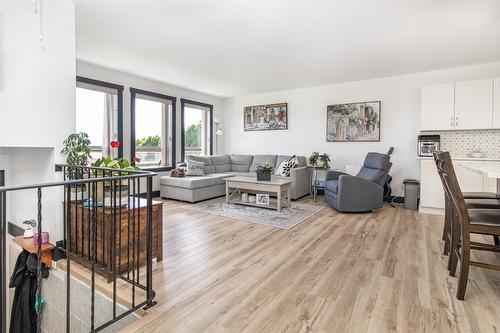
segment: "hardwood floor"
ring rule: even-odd
[[[386,206],[374,214],[340,214],[329,207],[290,230],[282,230],[183,209],[186,204],[174,201],[164,201],[164,262],[156,266],[154,278],[157,304],[148,314],[126,329],[125,332],[414,332],[500,332],[500,273],[472,267],[465,302],[455,299],[457,279],[448,276],[441,240],[442,218]],[[492,253],[481,254],[482,259],[500,263],[500,259]]]

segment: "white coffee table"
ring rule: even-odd
[[[259,181],[254,177],[235,176],[237,177],[233,177],[225,178],[226,184],[226,204],[238,204],[257,207],[273,209],[280,211],[282,207],[289,207],[291,204],[290,184],[294,181],[285,179],[272,179],[269,181]],[[254,203],[241,201],[241,193],[245,191],[260,193],[264,192],[267,193],[276,193],[277,200],[270,201],[269,205],[265,205]]]

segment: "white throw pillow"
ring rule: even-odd
[[[186,175],[189,176],[203,176],[204,174],[204,169],[205,163],[203,162],[194,161],[190,160],[187,160],[186,165],[187,163],[187,170]]]
[[[295,155],[289,160],[290,167],[292,168],[296,168],[300,167],[300,163]]]
[[[282,162],[277,169],[275,174],[281,176],[290,177],[291,171],[289,171],[293,168],[297,168],[301,165],[300,164],[298,160],[295,155],[293,157],[288,160]]]
[[[289,160],[288,160],[281,162],[281,163],[275,173],[277,175],[289,177],[290,175],[290,164]]]

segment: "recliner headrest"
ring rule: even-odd
[[[369,152],[366,156],[363,165],[365,167],[375,169],[386,169],[388,165],[390,162],[390,155],[386,154],[379,153],[373,152]]]

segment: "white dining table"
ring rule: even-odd
[[[496,190],[497,194],[500,194],[500,163],[487,163],[480,165],[462,163],[458,163],[459,166],[477,174],[490,178],[496,179]]]

